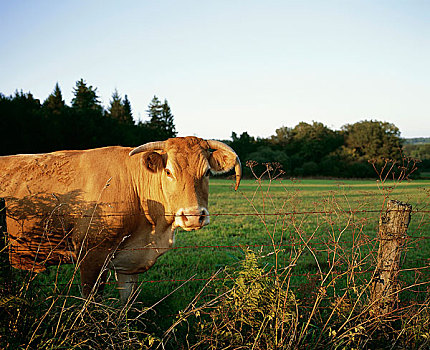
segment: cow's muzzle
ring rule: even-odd
[[[175,215],[175,226],[180,227],[187,231],[197,230],[209,224],[210,221],[208,209],[201,207],[199,208],[183,208],[179,209]]]

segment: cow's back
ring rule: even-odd
[[[99,149],[80,151],[62,151],[45,154],[8,156],[0,157],[0,196],[6,199],[8,232],[10,243],[10,258],[12,265],[18,268],[37,271],[44,271],[46,265],[76,261],[76,248],[84,241],[89,244],[95,244],[104,240],[118,240],[115,230],[134,223],[124,222],[135,205],[130,182],[130,170],[126,165],[129,149],[118,147],[108,147]]]

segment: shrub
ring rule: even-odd
[[[227,272],[229,277],[217,290],[217,295],[221,296],[215,305],[205,312],[197,314],[196,330],[198,339],[196,346],[203,346],[210,349],[258,349],[262,348],[273,349],[281,348],[292,341],[298,318],[297,307],[297,301],[294,294],[282,286],[282,281],[277,280],[275,275],[266,273],[258,264],[258,258],[252,251],[248,250],[238,269]]]

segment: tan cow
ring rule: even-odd
[[[61,263],[75,263],[80,269],[83,296],[89,296],[105,280],[108,269],[114,270],[117,274],[121,299],[125,302],[136,287],[137,276],[151,267],[160,255],[173,245],[175,228],[180,227],[186,230],[200,229],[209,223],[208,200],[209,173],[223,173],[235,167],[237,190],[241,176],[241,168],[239,158],[229,146],[217,141],[208,141],[194,137],[186,137],[145,144],[134,149],[122,147],[109,147],[80,151],[62,151],[45,154],[4,156],[0,158],[0,197],[5,198],[7,209],[7,225],[10,243],[10,260],[13,267],[39,272],[45,270],[46,266]]]

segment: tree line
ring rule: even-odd
[[[177,135],[172,112],[167,100],[161,102],[155,95],[148,105],[147,120],[135,122],[132,112],[131,103],[126,94],[123,99],[117,90],[114,91],[108,107],[104,108],[101,104],[96,89],[82,79],[77,81],[73,91],[74,96],[69,106],[65,103],[58,82],[51,94],[42,103],[31,94],[17,91],[13,96],[6,96],[0,93],[0,155],[23,153],[40,153],[66,149],[83,149],[114,145],[124,145],[133,146],[156,140],[163,140]],[[406,156],[424,159],[419,169],[430,172],[430,144],[407,144],[401,139],[399,130],[394,124],[375,120],[365,120],[352,124],[346,124],[339,130],[333,130],[319,122],[308,123],[302,122],[294,127],[281,127],[269,138],[256,138],[245,132],[239,135],[233,132],[230,140],[223,140],[235,150],[244,164],[249,160],[258,163],[256,171],[261,172],[264,168],[264,163],[278,163],[288,176],[317,176],[362,178],[376,176],[370,161],[383,165],[385,158],[400,161]],[[250,175],[250,168],[244,167],[245,175]]]
[[[430,138],[423,139],[426,141],[417,143],[410,143],[406,142],[403,147],[404,153],[410,157],[421,160],[421,162],[419,165],[420,175],[423,177],[430,178]]]
[[[74,96],[69,107],[64,101],[60,87],[57,82],[53,91],[42,103],[29,92],[16,91],[13,96],[6,96],[0,93],[0,154],[5,155],[21,153],[41,153],[66,149],[85,149],[113,145],[137,145],[147,142],[176,136],[173,113],[166,99],[162,103],[155,95],[149,105],[147,112],[148,120],[144,122],[140,121],[136,123],[133,118],[131,104],[126,94],[123,99],[115,89],[112,95],[109,106],[105,109],[100,102],[97,90],[82,79],[77,81],[73,91]]]
[[[382,165],[385,159],[402,160],[402,141],[399,130],[394,124],[373,120],[366,120],[351,124],[346,124],[339,130],[333,130],[319,122],[307,123],[301,122],[293,128],[285,127],[278,128],[273,136],[261,139],[252,137],[245,132],[239,136],[233,132],[231,146],[239,152],[241,159],[249,159],[261,164],[265,162],[278,162],[287,175],[300,177],[308,176],[345,177],[363,178],[376,176],[371,161]]]

